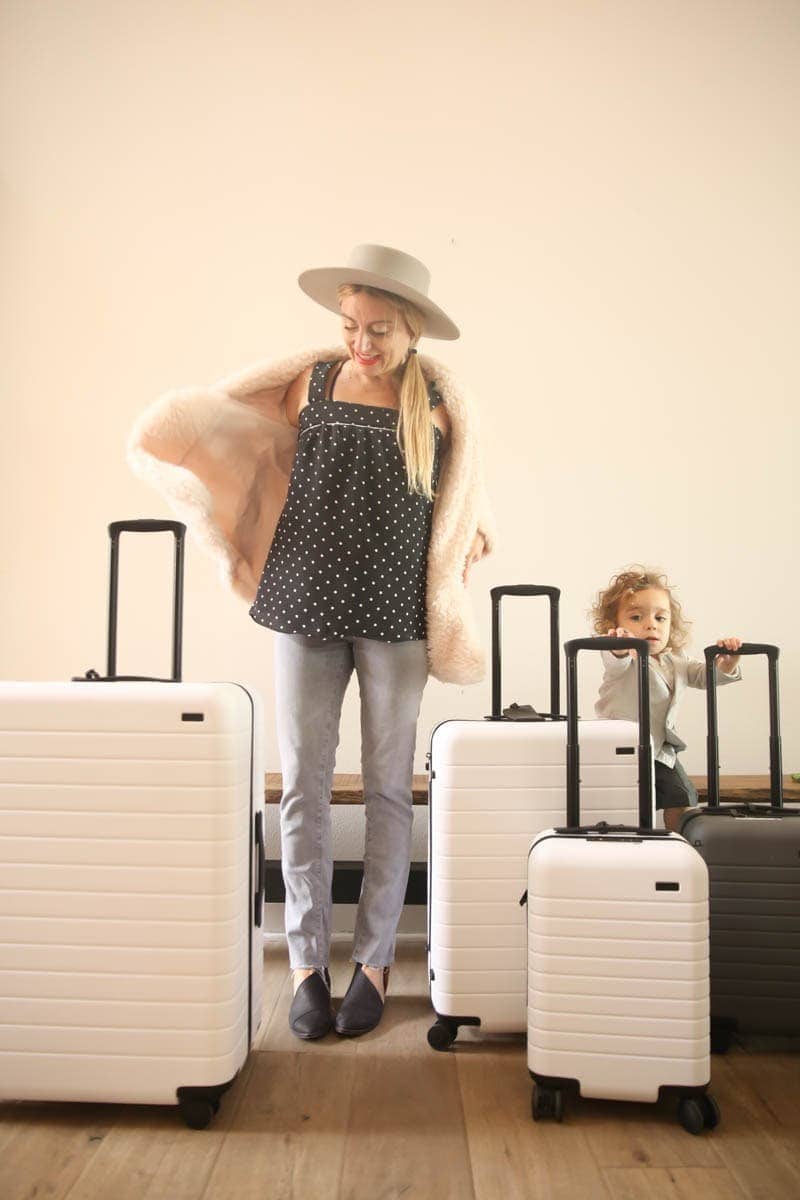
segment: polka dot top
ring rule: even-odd
[[[326,398],[328,374],[335,363],[324,362],[314,365],[309,386],[309,403],[299,413],[298,443],[287,496],[250,614],[257,623],[284,633],[311,634],[334,640],[354,636],[392,642],[426,639],[425,602],[427,555],[433,505],[425,496],[408,493],[405,465],[396,438],[398,411]],[[440,467],[441,431],[434,426],[433,489],[437,487]],[[431,410],[441,403],[441,396],[429,385]]]

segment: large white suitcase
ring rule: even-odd
[[[164,682],[115,677],[116,557],[119,535],[125,529],[169,529],[176,534],[176,592],[173,671],[180,678],[180,588],[184,526],[176,522],[129,522],[112,524],[112,579],[108,677],[63,683],[2,683],[0,691],[0,1099],[178,1104],[188,1125],[206,1126],[247,1056],[259,1024],[261,1010],[263,882],[263,797],[262,712],[257,694],[237,684]]]
[[[545,586],[521,585],[492,588],[492,715],[484,720],[454,720],[441,723],[432,732],[429,757],[428,937],[430,992],[436,1020],[427,1033],[430,1046],[445,1051],[453,1042],[461,1025],[480,1026],[482,1031],[524,1033],[526,1026],[526,922],[518,900],[525,886],[528,850],[534,835],[564,820],[566,799],[566,720],[560,713],[559,588]],[[548,597],[550,608],[550,713],[537,715],[529,706],[501,708],[501,600],[504,595]],[[584,804],[593,821],[603,818],[613,823],[636,822],[638,812],[637,771],[635,756],[638,728],[634,721],[587,721],[581,723],[584,752]]]
[[[561,1120],[564,1090],[577,1085],[582,1096],[655,1102],[664,1089],[678,1090],[678,1119],[693,1134],[718,1123],[717,1103],[705,1092],[710,1078],[709,1027],[708,871],[701,857],[682,837],[652,828],[647,644],[644,640],[601,638],[567,642],[568,718],[568,825],[539,834],[531,847],[528,864],[528,1066],[534,1082],[532,1109],[534,1119],[549,1115]],[[584,769],[579,757],[575,657],[579,649],[610,649],[627,646],[638,650],[641,736],[638,747],[641,807],[638,827],[580,826],[578,792]]]

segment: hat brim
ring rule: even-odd
[[[448,316],[424,294],[400,282],[375,273],[350,267],[309,269],[298,277],[299,286],[310,298],[333,312],[340,313],[337,289],[343,284],[356,284],[373,287],[401,297],[411,302],[420,310],[424,317],[423,336],[444,340],[457,340],[461,332]]]

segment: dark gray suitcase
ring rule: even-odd
[[[710,894],[711,1050],[724,1053],[734,1032],[786,1035],[800,1034],[800,809],[783,807],[778,681],[778,648],[772,645],[745,643],[739,653],[767,656],[769,669],[770,753],[770,803],[720,805],[718,732],[715,659],[727,651],[714,645],[704,649],[707,667],[707,712],[708,806],[692,809],[683,817],[679,831],[702,854],[709,868]]]

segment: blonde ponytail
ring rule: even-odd
[[[430,500],[434,499],[432,483],[435,444],[427,384],[415,351],[408,355],[403,371],[400,398],[400,412],[397,430],[398,445],[404,454],[409,492],[423,495]]]

